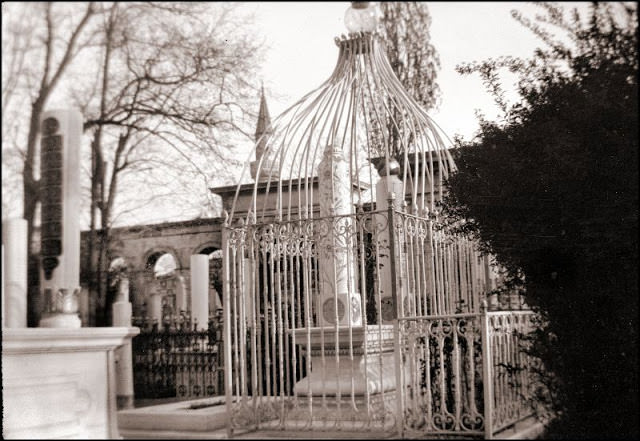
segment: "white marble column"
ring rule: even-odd
[[[209,259],[207,255],[199,254],[191,255],[190,261],[191,273],[191,314],[192,322],[197,321],[197,330],[208,329],[209,309],[208,301],[209,279]]]
[[[21,328],[27,327],[27,250],[28,246],[27,231],[27,221],[23,219],[10,219],[2,223],[3,267],[2,316],[3,320],[2,327]]]
[[[115,349],[116,395],[117,405],[118,409],[134,408],[134,391],[133,374],[132,351],[131,341],[127,340],[122,346]],[[118,284],[118,293],[115,301],[112,306],[113,326],[130,328],[132,317],[132,306],[129,300],[129,280],[123,277]]]
[[[45,300],[53,299],[53,304],[47,305],[50,313],[44,316],[38,324],[42,327],[67,327],[76,328],[81,326],[78,310],[80,255],[80,231],[79,224],[80,202],[80,145],[82,133],[82,114],[76,110],[56,110],[43,113],[41,121],[41,180],[42,184],[41,235],[41,252],[42,256],[41,287]]]
[[[129,300],[129,282],[128,278],[121,278],[118,284],[118,293],[112,306],[113,314],[113,326],[124,326],[129,327],[131,326],[132,306]]]
[[[187,311],[187,293],[185,284],[184,277],[179,274],[176,278],[176,314],[180,314],[181,311]]]
[[[360,294],[356,292],[355,282],[357,275],[354,254],[354,228],[352,216],[353,208],[351,199],[352,187],[348,163],[339,144],[335,143],[326,148],[318,169],[319,175],[319,200],[321,220],[319,228],[318,259],[320,286],[320,292],[318,304],[319,326],[331,326],[336,324],[336,314],[339,325],[362,325],[362,308]]]

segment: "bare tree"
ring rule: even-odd
[[[116,213],[116,199],[139,200],[141,196],[155,202],[160,194],[168,192],[177,199],[180,177],[198,178],[205,183],[199,191],[187,182],[182,183],[192,192],[207,195],[211,173],[230,163],[229,152],[238,133],[252,139],[246,124],[254,114],[245,110],[251,108],[255,94],[251,81],[259,59],[259,45],[230,5],[145,3],[124,5],[113,2],[104,12],[103,43],[98,86],[88,86],[96,94],[76,93],[87,118],[84,129],[93,131],[91,179],[91,228],[89,247],[92,265],[91,273],[97,302],[96,324],[105,324],[108,309],[106,274],[111,257],[109,252],[110,232]],[[128,192],[135,184],[122,188],[122,180],[138,183],[134,193]],[[173,174],[177,179],[166,179]],[[218,165],[210,168],[207,163]]]
[[[3,5],[3,170],[13,170],[11,181],[3,175],[3,207],[8,200],[5,185],[21,184],[24,216],[29,222],[29,235],[32,246],[39,194],[37,137],[41,115],[52,97],[73,100],[85,116],[85,133],[91,137],[91,148],[82,153],[87,160],[91,151],[91,165],[86,167],[89,186],[86,197],[90,223],[93,231],[92,244],[94,290],[101,308],[105,309],[105,276],[109,261],[109,230],[117,216],[131,219],[140,214],[154,212],[160,200],[170,200],[174,206],[179,198],[183,207],[188,199],[202,201],[210,197],[207,187],[217,174],[223,175],[234,163],[229,154],[235,144],[251,139],[250,126],[256,116],[246,109],[254,109],[257,87],[252,85],[261,54],[248,18],[234,12],[236,5],[206,3],[114,2],[97,4],[67,4],[37,3],[26,8],[24,4]],[[29,325],[35,325],[39,316],[37,247],[31,246],[29,276],[30,296]],[[5,125],[9,115],[15,116],[16,125]],[[22,107],[26,96],[31,104],[27,112]],[[11,126],[17,136],[9,136]],[[105,324],[102,315],[97,324]]]

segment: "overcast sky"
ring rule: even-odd
[[[529,2],[427,2],[432,17],[431,34],[432,42],[440,55],[441,69],[437,75],[442,94],[440,107],[430,115],[451,138],[458,133],[468,140],[479,127],[474,112],[477,108],[490,119],[496,115],[496,108],[477,75],[463,77],[454,71],[458,63],[484,60],[490,57],[509,55],[528,57],[542,43],[532,33],[511,17],[511,10],[518,9],[532,18],[542,10]],[[256,31],[263,35],[268,46],[264,68],[264,82],[272,119],[308,92],[314,89],[330,76],[337,60],[338,50],[333,38],[347,33],[344,23],[344,14],[351,2],[250,2],[245,6],[256,13]],[[584,7],[585,3],[561,2],[567,9],[575,6]],[[511,85],[513,76],[505,80]]]

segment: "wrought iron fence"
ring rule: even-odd
[[[540,371],[540,360],[533,357],[528,353],[531,340],[526,335],[533,329],[535,316],[531,311],[500,312],[488,312],[484,317],[487,335],[486,349],[486,358],[491,361],[488,365],[491,370],[487,377],[491,380],[486,383],[490,388],[491,404],[491,429],[494,433],[517,422],[532,414],[531,401],[534,389],[541,386],[533,372]]]
[[[207,330],[196,330],[188,320],[165,320],[160,327],[157,322],[146,318],[134,318],[133,325],[141,328],[140,334],[133,338],[132,345],[133,358],[134,390],[135,397],[139,399],[147,399],[177,397],[187,399],[221,395],[224,390],[222,347],[222,323],[217,317],[210,320]]]
[[[523,360],[514,355],[516,342],[496,329],[523,330],[524,323],[501,318],[500,312],[480,312],[489,288],[487,266],[472,242],[435,228],[435,221],[390,209],[321,218],[243,225],[223,230],[225,300],[226,379],[225,384],[231,431],[262,428],[324,430],[402,431],[420,434],[465,434],[483,436],[520,418],[526,411],[518,397],[524,393],[524,386],[511,391],[510,384],[524,384],[524,376],[511,369]],[[505,313],[526,316],[527,312],[510,311]],[[493,361],[486,373],[484,359]],[[484,397],[495,397],[490,404]]]
[[[427,318],[412,317],[399,320],[400,347],[404,355],[404,376],[401,380],[405,392],[402,396],[403,422],[403,433],[410,437],[428,434],[453,434],[482,435],[484,431],[484,415],[482,385],[482,365],[481,328],[480,317],[476,314],[460,314],[451,316]]]
[[[533,409],[530,404],[535,382],[532,368],[534,361],[526,352],[526,335],[532,328],[533,313],[529,311],[511,311],[489,312],[485,310],[479,314],[460,314],[444,316],[403,318],[398,320],[400,348],[403,355],[403,367],[399,381],[403,389],[401,396],[402,422],[402,435],[408,437],[431,437],[445,435],[483,436],[488,439],[501,430],[533,414]]]
[[[431,316],[472,312],[480,312],[480,302],[486,297],[489,285],[488,264],[478,250],[477,245],[470,239],[449,233],[440,228],[434,216],[423,217],[395,211],[388,216],[393,218],[396,248],[397,272],[405,287],[401,293],[403,300],[398,313],[400,317]]]
[[[393,394],[383,390],[390,379],[387,372],[377,368],[378,362],[392,355],[392,333],[379,310],[374,309],[380,298],[376,273],[377,255],[388,253],[388,243],[378,243],[376,236],[381,227],[372,212],[361,212],[355,215],[250,225],[224,231],[225,253],[225,318],[229,324],[226,330],[227,352],[227,402],[231,409],[231,424],[234,431],[259,427],[331,429],[376,427],[393,428]],[[338,284],[350,279],[359,294],[350,300],[323,296],[323,286],[332,275],[322,273],[323,253],[336,253],[347,265],[331,267],[338,273]],[[320,377],[320,365],[335,367],[337,375]],[[372,331],[363,333],[363,326],[344,326],[346,318],[357,320]],[[377,393],[366,396],[369,384],[378,384]],[[326,244],[333,241],[343,244],[338,248]],[[327,386],[328,393],[320,393],[321,385]],[[362,363],[370,365],[363,372],[360,368]]]

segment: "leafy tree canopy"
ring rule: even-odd
[[[431,18],[426,2],[379,2],[379,9],[380,16],[377,31],[381,36],[386,48],[386,54],[393,71],[408,94],[427,110],[437,107],[440,96],[440,91],[437,81],[437,72],[440,67],[440,60],[437,51],[432,43],[430,34]],[[389,145],[391,154],[402,156],[404,148],[400,139],[404,138],[402,124],[398,124],[404,117],[394,104],[390,97],[388,104],[391,113],[385,117],[384,124],[389,135],[385,142]],[[377,117],[371,117],[371,124],[375,124]],[[384,150],[377,153],[384,156]]]
[[[635,3],[593,3],[585,19],[574,9],[568,14],[557,5],[541,3],[542,14],[533,22],[514,11],[513,17],[538,35],[546,45],[527,60],[508,57],[458,66],[460,74],[479,74],[504,113],[500,122],[481,121],[478,136],[468,143],[457,139],[456,156],[458,171],[448,182],[449,194],[445,202],[448,219],[479,239],[485,250],[491,252],[508,270],[514,282],[525,282],[528,302],[540,311],[547,325],[537,336],[536,349],[546,368],[551,408],[560,416],[547,435],[563,437],[638,437],[637,363],[638,307],[637,275],[638,259],[638,95],[637,12]],[[519,74],[518,91],[522,101],[508,105],[498,76],[502,68]],[[562,32],[566,39],[560,40],[549,29]]]

